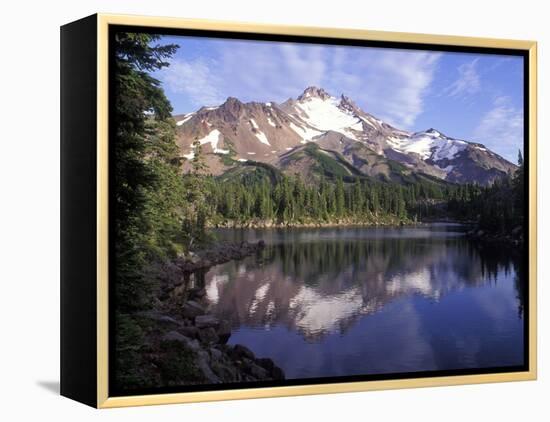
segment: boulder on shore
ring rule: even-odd
[[[214,344],[218,342],[219,338],[217,334],[215,329],[211,327],[209,327],[198,330],[198,337],[201,342],[201,343],[208,344]]]
[[[181,313],[184,318],[194,319],[198,316],[205,314],[206,311],[205,311],[204,307],[197,302],[192,300],[188,300],[183,306],[181,310]]]
[[[230,337],[231,335],[231,324],[226,320],[221,320],[220,323],[217,328],[217,332],[219,339],[220,343],[226,343]]]
[[[195,318],[195,325],[197,328],[218,327],[220,324],[220,320],[216,317],[214,315],[206,314],[204,315],[200,315]]]

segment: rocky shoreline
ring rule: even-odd
[[[285,378],[283,370],[267,357],[258,357],[243,344],[227,345],[231,333],[231,326],[228,320],[218,318],[209,312],[204,285],[204,275],[211,266],[234,260],[239,260],[262,250],[266,246],[262,240],[256,243],[244,242],[219,242],[210,248],[179,257],[174,261],[165,265],[159,272],[164,275],[160,281],[159,299],[153,310],[140,313],[138,318],[147,320],[149,329],[145,339],[148,345],[148,360],[154,365],[158,383],[164,385],[213,384],[272,380],[281,380]]]
[[[492,243],[507,243],[512,244],[518,246],[524,243],[522,226],[518,226],[508,233],[493,233],[479,228],[475,228],[466,233],[467,237],[473,240]]]
[[[211,247],[184,255],[180,255],[175,259],[174,263],[182,273],[190,273],[234,260],[239,260],[258,252],[262,250],[265,246],[265,242],[261,240],[256,243],[244,241],[239,243],[223,241],[217,243]]]
[[[152,351],[151,360],[160,370],[163,385],[213,384],[273,380],[281,380],[285,378],[284,372],[269,358],[256,357],[254,353],[242,344],[230,345],[226,343],[231,335],[231,328],[229,322],[207,313],[206,309],[197,301],[189,300],[182,306],[180,315],[170,315],[155,311],[142,314],[145,318],[149,319],[154,327],[150,341]],[[171,368],[168,372],[165,367]]]

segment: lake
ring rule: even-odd
[[[245,345],[260,357],[269,357],[285,371],[287,379],[302,378],[512,366],[523,364],[523,299],[525,295],[520,258],[513,247],[484,245],[467,240],[464,226],[449,224],[433,224],[416,227],[384,228],[254,229],[217,230],[218,239],[256,241],[263,238],[267,247],[258,255],[212,267],[204,277],[210,312],[231,322],[233,332],[228,343]]]

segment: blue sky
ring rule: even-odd
[[[180,46],[169,66],[155,74],[161,81],[176,114],[191,112],[202,106],[222,104],[229,95],[244,101],[281,102],[290,97],[297,97],[308,85],[320,86],[335,97],[343,93],[352,99],[364,110],[399,128],[414,131],[424,130],[432,127],[451,137],[479,142],[515,163],[517,159],[517,151],[523,146],[523,67],[521,58],[509,56],[338,46],[216,39],[177,36],[163,37],[161,43],[174,43]]]

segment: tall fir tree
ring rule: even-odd
[[[144,266],[151,260],[166,255],[172,237],[179,206],[177,196],[179,160],[174,142],[175,126],[171,117],[172,108],[158,81],[149,74],[168,65],[168,60],[176,51],[177,45],[154,45],[160,37],[148,34],[116,33],[114,45],[114,104],[112,117],[115,128],[113,142],[113,177],[115,181],[113,194],[115,218],[114,223],[117,298],[120,309],[141,309],[150,299],[148,283],[142,276]],[[173,194],[168,191],[174,187]]]

